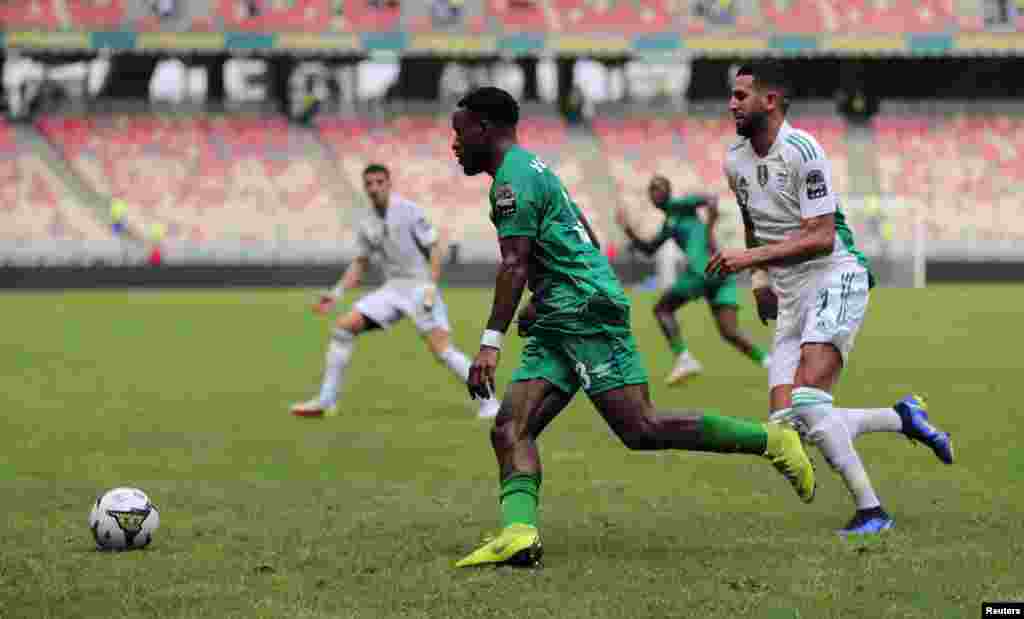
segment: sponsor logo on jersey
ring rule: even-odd
[[[763,188],[765,187],[769,179],[769,173],[767,165],[763,164],[759,164],[757,167],[757,176],[759,184]]]
[[[824,175],[821,170],[811,170],[806,177],[806,192],[807,198],[812,200],[822,198],[828,195],[828,190]]]
[[[516,210],[517,205],[515,193],[511,185],[507,184],[503,184],[496,187],[495,192],[495,214],[499,217],[505,217],[513,214]]]

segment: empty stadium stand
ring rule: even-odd
[[[0,242],[9,243],[13,242],[102,240],[111,238],[109,230],[93,213],[79,206],[45,161],[23,144],[12,127],[0,120]]]
[[[954,28],[957,22],[953,0],[761,0],[760,9],[766,25],[783,32],[814,34],[823,32],[834,33],[847,33],[851,32],[895,34],[910,32],[942,32]]]
[[[128,221],[133,225],[163,224],[169,241],[232,241],[257,243],[275,241],[333,242],[350,239],[350,228],[344,221],[342,206],[334,198],[331,171],[312,132],[295,129],[279,118],[238,117],[182,118],[130,115],[80,118],[45,118],[37,125],[62,151],[74,170],[100,193],[125,200],[130,206]]]

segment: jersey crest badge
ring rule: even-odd
[[[762,188],[764,188],[768,182],[769,178],[769,173],[767,165],[763,164],[759,164],[757,167],[757,178],[759,183]]]
[[[515,193],[511,185],[507,184],[502,184],[495,188],[495,215],[498,217],[504,217],[512,215],[516,210],[517,206]]]
[[[813,200],[822,198],[828,195],[828,190],[823,172],[819,170],[812,170],[807,174],[806,181],[806,191],[807,199]]]

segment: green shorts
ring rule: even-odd
[[[720,279],[710,279],[702,275],[689,272],[681,274],[669,291],[672,295],[689,300],[704,297],[712,307],[725,306],[739,307],[738,290],[735,276],[730,276]]]
[[[635,341],[631,333],[620,334],[570,335],[551,333],[536,334],[529,337],[523,349],[520,367],[513,373],[512,382],[536,379],[544,379],[571,396],[581,387],[587,394],[592,396],[628,385],[648,383],[647,375]]]

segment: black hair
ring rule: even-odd
[[[668,192],[671,193],[672,187],[670,180],[665,176],[660,174],[656,174],[650,181],[650,186],[656,183],[663,184]]]
[[[743,65],[737,71],[736,76],[751,76],[757,89],[771,88],[779,91],[782,97],[781,108],[785,115],[790,105],[790,98],[792,91],[792,87],[787,75],[781,63],[774,61],[762,61]]]
[[[494,87],[482,87],[475,90],[464,97],[457,104],[459,108],[463,108],[496,125],[509,128],[517,126],[519,118],[519,106],[514,97],[504,90]]]
[[[385,177],[390,178],[390,173],[388,168],[382,164],[376,163],[371,163],[364,169],[363,174],[364,177],[369,174],[377,173],[381,173],[385,175]]]

